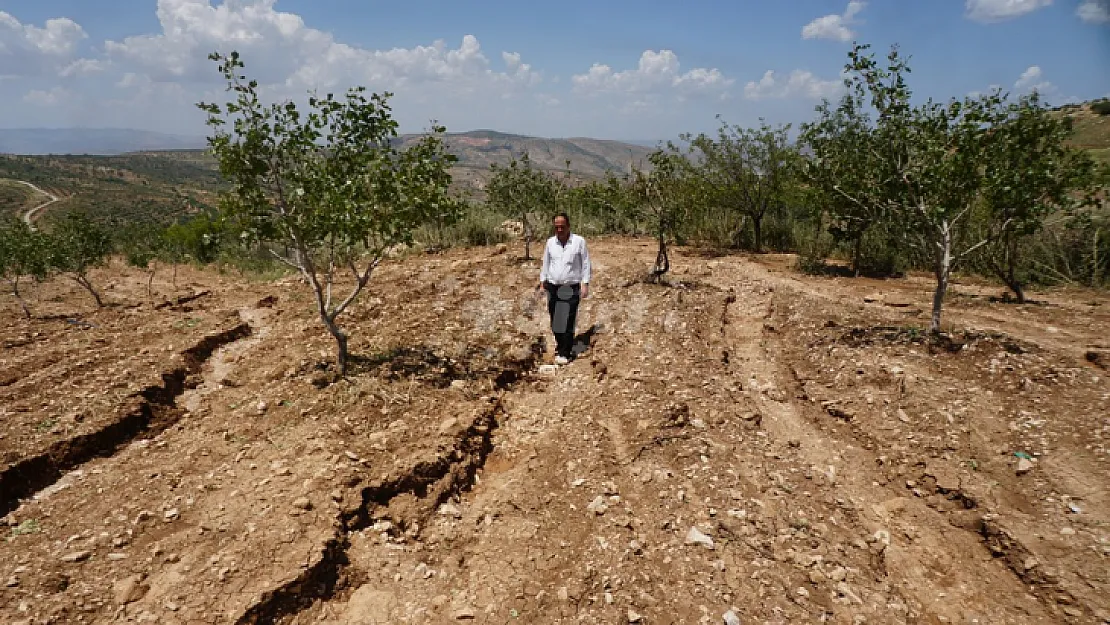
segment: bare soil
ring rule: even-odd
[[[144,274],[116,265],[95,274],[111,305],[98,311],[76,285],[56,280],[35,288],[36,318],[26,321],[8,299],[0,315],[0,490],[5,538],[0,544],[0,623],[34,623],[722,623],[730,610],[743,623],[1110,623],[1110,338],[1110,296],[1068,289],[1030,293],[1036,304],[998,303],[999,287],[958,280],[946,309],[948,336],[938,341],[923,336],[932,290],[926,275],[890,280],[806,277],[791,270],[791,256],[709,258],[677,249],[668,285],[637,281],[655,257],[650,241],[592,240],[596,278],[578,316],[585,351],[568,366],[554,368],[545,305],[530,292],[539,267],[492,248],[402,258],[384,265],[344,322],[356,357],[352,375],[335,381],[331,341],[314,315],[308,289],[295,276],[270,281],[182,268],[176,291],[163,271],[148,302]]]

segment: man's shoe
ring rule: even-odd
[[[553,362],[557,365],[565,365],[569,363],[569,362],[568,358],[561,356],[556,356]]]

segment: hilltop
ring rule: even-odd
[[[631,165],[646,167],[647,159],[653,148],[642,145],[610,140],[586,138],[545,138],[511,134],[488,130],[477,130],[463,133],[448,133],[446,142],[450,152],[458,157],[455,176],[469,186],[480,190],[489,177],[491,164],[505,165],[513,158],[520,159],[526,152],[535,167],[549,171],[568,174],[572,179],[587,180],[604,178],[610,172],[620,175],[628,172]],[[404,147],[424,135],[409,134],[400,137],[399,144]]]
[[[1071,118],[1074,125],[1071,143],[1076,147],[1087,150],[1095,160],[1110,166],[1110,114],[1101,114],[1093,109],[1097,102],[1089,102],[1081,104],[1064,106],[1059,109],[1060,113]]]

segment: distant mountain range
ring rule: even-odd
[[[208,145],[204,136],[172,134],[130,129],[94,128],[38,128],[6,129],[0,128],[0,154],[37,155],[113,155],[132,152],[203,149]],[[557,142],[572,153],[579,153],[583,145],[587,151],[600,147],[606,152],[619,151],[623,145],[652,148],[659,144],[660,140],[638,139],[620,141],[585,138],[551,139],[505,133],[489,130],[478,130],[461,133],[449,133],[449,137],[459,139],[458,144],[462,150],[468,152],[483,141],[502,147],[515,149],[520,144],[527,143],[538,152],[551,152],[544,149],[544,142]],[[419,135],[410,134],[401,136],[406,141]]]
[[[620,175],[628,172],[631,165],[647,167],[647,157],[653,149],[644,146],[625,142],[587,138],[550,139],[511,134],[488,130],[477,130],[460,133],[448,133],[446,140],[449,151],[459,158],[456,167],[455,177],[478,183],[473,185],[481,189],[480,181],[488,178],[491,164],[505,165],[513,158],[520,160],[526,152],[533,166],[548,171],[568,174],[579,179],[598,179],[610,172]],[[416,133],[399,137],[399,143],[402,148],[422,137]]]
[[[197,136],[179,135],[129,129],[109,129],[75,128],[60,129],[48,128],[32,128],[28,129],[0,129],[0,153],[27,155],[67,154],[90,155],[113,155],[139,151],[201,149],[206,148],[206,138]]]
[[[647,157],[659,142],[650,140],[620,141],[583,138],[552,139],[504,133],[491,130],[478,130],[461,133],[449,133],[446,138],[448,149],[459,158],[454,172],[457,186],[481,192],[489,178],[491,164],[505,165],[513,158],[520,159],[526,152],[535,167],[582,180],[601,179],[610,172],[620,175],[627,173],[632,165],[649,168]],[[128,129],[75,129],[0,129],[0,154],[33,155],[80,155],[113,156],[132,153],[158,153],[200,150],[206,148],[206,139],[198,136],[176,135]],[[395,141],[402,148],[418,139],[420,134],[405,134]],[[198,154],[202,161],[208,158]]]

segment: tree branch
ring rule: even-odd
[[[301,266],[286,258],[274,250],[269,248],[269,251],[273,257],[281,262],[286,265],[292,268],[302,272],[304,271],[304,267]]]
[[[366,269],[358,279],[355,286],[350,294],[336,308],[331,317],[333,321],[340,314],[356,299],[358,295],[368,282],[374,269],[381,263],[384,258],[384,254],[379,252],[368,264]]]

